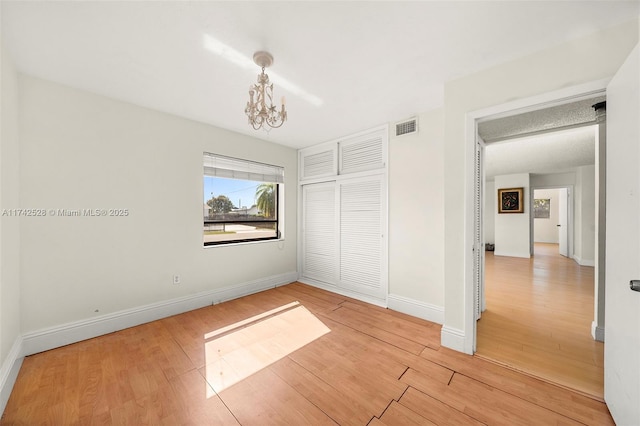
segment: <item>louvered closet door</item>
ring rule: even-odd
[[[299,164],[300,170],[300,176],[301,180],[314,179],[325,177],[334,176],[337,174],[337,146],[333,145],[334,146],[327,146],[315,147],[303,150],[300,151],[300,160]]]
[[[381,169],[385,168],[386,156],[384,148],[384,132],[377,131],[346,140],[339,143],[339,174],[344,175],[350,173],[359,172],[376,169]]]
[[[383,233],[384,225],[386,218],[386,209],[384,181],[381,175],[362,178],[346,180],[339,183],[340,195],[340,261],[339,274],[340,286],[364,294],[384,300],[387,292],[386,249],[386,237]]]
[[[485,260],[483,226],[483,213],[482,204],[484,197],[484,186],[483,157],[484,149],[479,141],[477,142],[475,156],[475,178],[474,201],[474,251],[473,255],[474,265],[474,312],[476,321],[481,318],[484,305],[484,268]]]
[[[302,276],[329,284],[335,285],[337,281],[338,264],[337,247],[338,242],[337,227],[337,216],[336,185],[334,181],[325,183],[311,184],[302,186],[303,196],[303,231]]]

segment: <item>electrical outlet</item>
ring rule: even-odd
[[[181,283],[181,279],[179,275],[174,275],[173,278],[173,284],[176,285],[180,284]]]

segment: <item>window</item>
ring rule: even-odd
[[[534,199],[534,218],[543,218],[550,219],[550,199]]]
[[[284,181],[284,169],[281,167],[207,153],[204,153],[203,242],[205,246],[276,239],[280,238],[280,224],[279,220],[282,189]]]

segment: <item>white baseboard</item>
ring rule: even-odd
[[[298,272],[290,272],[241,284],[199,293],[170,300],[129,309],[93,318],[60,325],[28,333],[22,336],[22,345],[21,356],[29,355],[84,340],[185,312],[258,292],[296,281]]]
[[[595,266],[595,262],[592,258],[591,260],[585,259],[580,258],[579,256],[573,255],[573,258],[575,262],[582,266],[588,266],[593,267]]]
[[[496,249],[494,251],[494,256],[516,257],[521,258],[530,258],[531,256],[529,252],[507,252]]]
[[[324,290],[328,291],[359,300],[376,305],[382,307],[387,307],[387,303],[386,299],[382,299],[367,295],[352,291],[348,289],[341,288],[308,278],[300,277],[299,276],[298,281],[305,284],[320,288]]]
[[[23,340],[21,336],[18,336],[15,341],[0,368],[0,418],[3,413],[10,396],[24,358],[21,356]]]
[[[591,334],[595,341],[605,342],[605,328],[601,326],[599,326],[593,321],[591,325]]]
[[[387,299],[388,301],[388,308],[400,312],[439,324],[443,324],[444,320],[444,308],[442,307],[423,302],[402,296],[391,294],[389,294]]]
[[[469,354],[473,354],[473,349],[466,346],[466,337],[464,331],[451,327],[444,325],[441,330],[441,345],[448,348],[461,352]]]

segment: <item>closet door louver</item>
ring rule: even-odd
[[[386,254],[384,247],[383,223],[385,210],[383,180],[381,176],[373,176],[365,178],[344,181],[339,184],[340,190],[340,273],[339,277],[340,285],[358,292],[379,298],[385,298],[386,285],[384,281],[386,273],[383,267],[383,258]]]
[[[335,284],[337,280],[337,222],[336,189],[335,181],[326,183],[312,184],[303,186],[303,231],[302,276],[330,284]]]
[[[300,165],[301,173],[300,175],[302,180],[330,176],[335,176],[337,173],[337,148],[333,146],[331,147],[324,147],[320,149],[313,149],[300,151]]]
[[[343,141],[339,143],[339,164],[339,174],[345,174],[376,169],[384,169],[386,160],[384,153],[384,149],[383,132],[377,132],[368,134]]]
[[[482,201],[484,198],[484,191],[483,187],[484,176],[482,167],[483,163],[482,159],[483,149],[480,143],[476,141],[474,177],[475,181],[474,198],[474,251],[473,255],[474,267],[474,312],[476,321],[481,318],[484,298],[484,258],[485,254],[484,249],[483,222],[482,211]]]

